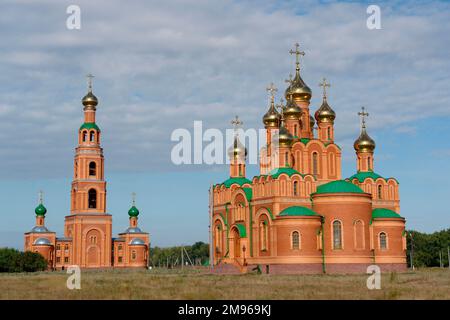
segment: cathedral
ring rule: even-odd
[[[368,135],[365,118],[369,115],[364,108],[358,114],[361,118],[361,131],[354,143],[356,154],[356,173],[348,178],[341,178],[341,149],[335,142],[334,124],[336,115],[327,98],[327,89],[330,85],[324,78],[320,85],[323,89],[322,105],[312,115],[310,109],[311,90],[301,78],[299,57],[304,55],[297,44],[289,53],[296,56],[295,76],[285,81],[289,84],[284,95],[286,100],[275,106],[274,99],[276,88],[272,85],[268,88],[271,98],[267,111],[262,118],[266,133],[266,144],[260,151],[260,174],[250,179],[246,177],[245,163],[247,151],[235,132],[234,142],[228,151],[230,162],[230,175],[228,179],[212,186],[210,211],[211,225],[211,247],[213,270],[218,273],[242,273],[256,271],[273,274],[304,273],[331,273],[366,272],[368,265],[377,265],[383,270],[406,270],[406,243],[405,220],[399,213],[399,184],[395,178],[386,178],[375,172],[374,161],[375,141]]]
[[[25,233],[25,251],[38,252],[46,258],[50,269],[64,269],[71,265],[77,265],[82,268],[137,267],[147,267],[149,254],[149,234],[141,230],[138,226],[138,220],[139,210],[135,207],[134,195],[132,206],[128,212],[130,225],[125,231],[119,234],[117,238],[112,238],[112,215],[106,212],[106,187],[103,150],[100,145],[101,137],[101,131],[95,120],[98,100],[92,91],[92,76],[89,75],[88,93],[82,99],[84,114],[84,122],[78,130],[78,145],[75,150],[73,178],[71,189],[71,207],[70,214],[65,217],[64,237],[57,237],[55,232],[48,230],[45,225],[45,217],[47,210],[43,203],[41,194],[39,203],[35,210],[36,218],[36,224],[29,232]]]

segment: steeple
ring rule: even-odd
[[[364,172],[373,171],[374,167],[373,153],[376,146],[375,141],[367,134],[366,127],[366,122],[365,118],[369,116],[369,113],[365,112],[365,108],[363,106],[358,114],[361,118],[361,129],[359,137],[355,140],[354,144],[354,148],[356,152],[357,158],[357,168],[358,172]]]
[[[243,144],[239,141],[238,132],[238,127],[244,123],[239,119],[237,115],[231,122],[234,127],[235,132],[234,133],[234,138],[233,145],[229,147],[228,151],[228,155],[230,159],[230,177],[233,178],[241,177],[245,177],[246,173],[246,168],[245,163],[247,154],[247,150]]]
[[[331,87],[330,83],[327,83],[326,78],[322,78],[324,79],[319,84],[323,89],[323,99],[321,107],[315,112],[315,118],[317,122],[318,126],[318,138],[323,141],[326,142],[334,141],[334,122],[336,115],[333,109],[329,105],[327,101],[327,95],[326,88]]]
[[[128,212],[129,217],[130,221],[130,228],[137,228],[137,223],[138,219],[139,211],[136,207],[136,194],[134,191],[132,194],[132,205]]]
[[[295,50],[290,49],[289,53],[292,55],[295,54],[296,58],[296,71],[295,76],[290,85],[289,94],[295,99],[301,101],[305,101],[309,102],[311,98],[312,93],[310,88],[306,84],[303,80],[300,75],[300,62],[299,57],[305,55],[305,52],[299,50],[299,45],[297,42],[295,45]]]
[[[275,94],[278,90],[274,85],[272,82],[266,89],[266,90],[269,94],[269,109],[263,117],[263,122],[265,126],[266,129],[273,128],[278,128],[280,123],[280,115],[276,109],[274,103],[274,96]]]
[[[95,122],[96,107],[99,101],[92,92],[92,80],[93,76],[89,73],[88,77],[88,92],[82,99],[84,114],[84,122],[79,129],[78,134],[78,145],[75,151],[74,168],[74,178],[72,184],[72,198],[71,213],[88,213],[106,213],[106,183],[104,179],[104,163],[103,150],[100,146],[101,136],[101,130]]]

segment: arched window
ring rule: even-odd
[[[293,192],[294,196],[297,196],[298,194],[298,182],[296,181],[294,181],[293,186]]]
[[[123,247],[122,244],[119,244],[118,246],[118,250],[121,251]]]
[[[83,131],[83,136],[82,140],[84,143],[87,139],[87,131]]]
[[[318,156],[317,152],[315,152],[312,154],[312,158],[313,162],[312,160],[313,164],[312,162],[313,170],[313,175],[316,176],[318,175]]]
[[[95,132],[94,131],[90,131],[90,141],[93,142],[95,141]]]
[[[89,175],[92,176],[96,176],[96,163],[94,162],[90,162],[89,165]]]
[[[88,192],[88,207],[91,208],[97,208],[97,191],[94,189],[90,189]]]
[[[379,235],[379,239],[380,247],[381,250],[386,250],[387,248],[387,236],[385,232],[381,232]]]
[[[382,185],[378,185],[377,190],[377,197],[378,199],[382,199]]]
[[[364,249],[364,225],[362,221],[361,220],[357,220],[354,224],[354,228],[355,244],[355,248],[358,249]]]
[[[327,130],[327,139],[330,140],[331,140],[331,127],[328,127]]]
[[[292,234],[292,249],[297,250],[300,248],[300,236],[298,231],[294,231]]]
[[[336,220],[336,221],[333,222],[333,248],[336,249],[342,249],[342,226],[341,222]]]
[[[132,260],[136,260],[136,252],[134,249],[131,254],[131,258]]]

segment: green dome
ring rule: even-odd
[[[392,210],[384,208],[377,208],[372,210],[372,218],[397,218],[404,219],[399,214]]]
[[[322,185],[317,188],[316,194],[335,193],[364,193],[364,191],[359,187],[349,182],[342,180],[336,180],[338,181],[333,181]]]
[[[35,209],[35,212],[37,216],[45,216],[45,215],[47,211],[47,210],[43,204],[39,204]]]
[[[137,217],[139,214],[139,210],[134,206],[133,206],[129,209],[128,213],[130,217]]]
[[[280,216],[321,216],[318,214],[312,210],[306,207],[298,206],[293,206],[286,208],[280,212]]]

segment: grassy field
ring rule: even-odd
[[[450,270],[437,268],[405,273],[387,273],[382,275],[381,290],[368,290],[366,286],[367,275],[258,275],[254,274],[225,276],[208,274],[207,270],[144,270],[81,271],[81,290],[68,290],[66,286],[68,275],[63,272],[50,272],[23,274],[0,274],[0,299],[450,299]]]

